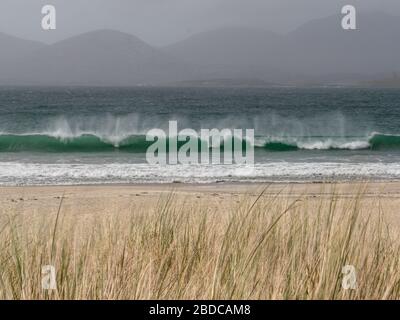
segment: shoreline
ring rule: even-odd
[[[0,187],[0,216],[8,213],[27,215],[52,215],[58,210],[61,202],[64,210],[74,215],[86,215],[95,214],[118,215],[133,211],[138,213],[157,209],[158,204],[169,197],[175,206],[185,205],[208,208],[223,213],[229,212],[233,206],[245,199],[253,200],[259,197],[278,201],[282,204],[298,200],[309,200],[314,203],[321,202],[327,204],[335,200],[354,201],[362,197],[363,206],[368,210],[378,204],[382,206],[382,210],[391,216],[396,225],[400,226],[398,211],[400,204],[400,182],[331,182],[325,183],[274,183],[252,184],[246,183],[180,184],[138,184],[58,186],[26,186]]]
[[[279,191],[281,195],[291,195],[300,193],[304,195],[310,194],[315,195],[321,194],[321,188],[325,187],[329,189],[335,188],[337,192],[355,195],[358,188],[366,186],[364,196],[372,195],[376,196],[378,194],[383,195],[388,194],[400,196],[400,181],[369,181],[355,181],[297,182],[267,182],[263,183],[255,182],[233,182],[199,183],[133,183],[127,184],[123,183],[117,184],[85,184],[63,185],[32,185],[10,186],[0,186],[0,198],[5,194],[17,193],[22,191],[27,192],[60,192],[62,191],[75,193],[88,191],[103,192],[111,191],[116,192],[127,193],[142,190],[151,193],[163,193],[172,191],[178,193],[237,193],[244,194],[261,192],[264,189],[268,190],[264,194],[275,194]]]
[[[29,188],[52,187],[96,187],[100,186],[105,187],[118,187],[161,186],[218,186],[235,185],[239,186],[243,185],[247,186],[268,185],[319,185],[324,184],[328,185],[337,184],[341,184],[345,185],[350,184],[361,184],[365,183],[378,184],[382,184],[386,183],[389,184],[400,183],[400,179],[392,178],[391,179],[381,178],[365,179],[361,178],[359,179],[343,179],[311,180],[277,180],[255,181],[245,180],[229,181],[225,180],[210,182],[187,182],[183,181],[163,182],[110,182],[78,183],[42,184],[0,184],[0,188],[20,188],[25,187]]]

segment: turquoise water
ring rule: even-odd
[[[164,182],[180,181],[187,182],[243,181],[283,181],[369,179],[399,179],[400,172],[400,90],[364,89],[300,89],[278,88],[271,89],[141,88],[0,88],[0,185],[34,184],[109,183]],[[251,168],[238,165],[157,166],[147,164],[145,154],[150,143],[145,141],[147,131],[154,128],[167,129],[169,120],[177,120],[179,129],[191,128],[197,131],[201,129],[255,129],[255,166]]]

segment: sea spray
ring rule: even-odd
[[[117,138],[91,133],[83,133],[79,135],[67,136],[60,137],[57,133],[53,134],[48,133],[16,134],[2,133],[0,136],[0,152],[18,152],[27,151],[60,153],[77,152],[87,153],[94,152],[120,152],[145,153],[155,140],[147,141],[145,135],[140,134]],[[308,150],[318,150],[322,151],[327,150],[369,150],[373,151],[386,150],[400,150],[400,135],[385,134],[379,133],[373,133],[366,137],[346,137],[342,138],[310,137],[303,138],[295,137],[287,137],[285,138],[256,136],[254,143],[255,150],[269,152]],[[180,141],[173,135],[165,137],[168,146],[168,141],[176,141],[176,150],[179,150],[186,142],[186,140]],[[196,133],[199,144],[203,143],[211,148],[211,142],[206,141],[208,134],[203,135]],[[253,144],[252,139],[247,139],[245,136],[242,141],[243,151],[245,151],[246,141],[249,145]],[[237,145],[236,149],[239,150],[240,133],[236,134],[232,131],[232,137],[236,137]],[[221,141],[221,146],[223,146],[223,142],[227,137],[222,134],[222,139],[215,139],[215,141]],[[208,148],[199,149],[201,152],[208,153]],[[166,148],[167,153],[172,149]]]
[[[177,121],[169,121],[169,129],[168,133],[161,129],[156,128],[149,131],[146,136],[146,142],[153,142],[148,148],[146,154],[146,159],[149,164],[173,165],[180,164],[212,164],[217,165],[222,163],[227,164],[243,164],[254,165],[254,129],[245,129],[245,137],[242,129],[201,129],[199,134],[193,129],[186,128],[178,132],[178,126]],[[177,143],[182,143],[179,147]]]

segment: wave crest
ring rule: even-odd
[[[400,135],[396,135],[377,133],[373,133],[368,137],[363,139],[358,137],[336,138],[308,138],[304,139],[294,138],[288,138],[284,139],[280,138],[267,138],[258,143],[258,146],[270,151],[284,151],[307,150],[377,150],[400,149]]]
[[[43,133],[45,134],[24,134],[20,135],[12,134],[0,134],[0,152],[17,152],[24,151],[47,152],[104,152],[121,151],[143,153],[153,142],[146,141],[146,136],[141,134],[135,135],[129,135],[117,138],[112,136],[102,136],[92,133],[83,133],[79,135],[71,136]],[[325,138],[319,137],[311,138],[280,138],[258,137],[255,148],[259,150],[280,152],[281,151],[314,150],[377,150],[400,149],[400,135],[374,133],[365,139],[352,137],[344,138]],[[179,142],[179,146],[186,142]]]

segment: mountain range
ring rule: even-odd
[[[158,85],[181,82],[205,81],[209,79],[237,79],[232,83],[241,83],[240,79],[258,79],[256,83],[271,83],[292,84],[364,81],[400,71],[400,18],[382,13],[358,14],[357,30],[342,30],[341,25],[342,16],[338,15],[312,21],[285,35],[277,34],[261,29],[241,27],[223,28],[198,34],[177,43],[162,48],[151,46],[133,35],[111,30],[102,30],[85,33],[50,45],[21,39],[0,33],[0,85],[84,85],[117,86]]]

